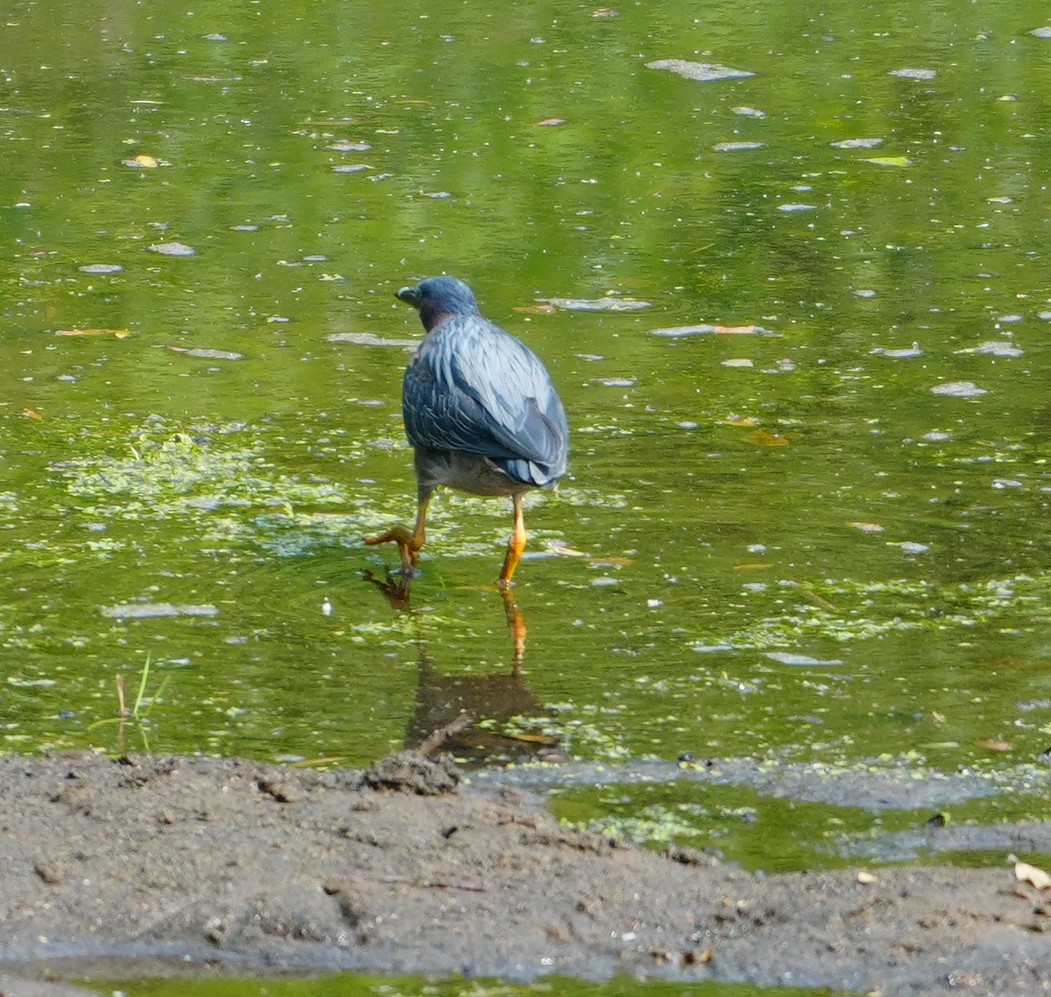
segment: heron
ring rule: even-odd
[[[403,382],[403,416],[407,438],[414,450],[414,467],[417,484],[417,515],[412,530],[399,525],[364,541],[368,544],[397,543],[405,576],[414,574],[425,539],[427,509],[436,487],[444,486],[484,497],[510,496],[513,504],[513,525],[499,579],[501,587],[509,587],[527,543],[522,496],[534,488],[552,488],[567,472],[568,431],[566,412],[543,362],[526,344],[483,317],[474,294],[466,282],[451,276],[437,276],[397,291],[396,298],[417,308],[426,334],[406,369]]]

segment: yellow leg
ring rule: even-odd
[[[510,588],[501,585],[501,593],[504,603],[508,627],[514,642],[514,654],[513,658],[514,674],[518,675],[524,660],[527,631],[527,627]]]
[[[516,493],[513,497],[514,509],[514,521],[513,530],[508,542],[508,547],[499,581],[501,586],[505,587],[511,584],[512,579],[526,545],[527,537],[524,522],[524,514],[522,496]]]
[[[392,527],[379,536],[365,538],[364,543],[371,546],[389,542],[398,543],[403,569],[407,575],[413,574],[418,563],[419,553],[425,541],[425,528],[427,511],[432,491],[428,489],[426,492],[421,489],[418,500],[416,523],[411,533],[407,528],[400,526]]]

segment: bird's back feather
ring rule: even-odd
[[[452,450],[488,457],[517,483],[538,486],[553,484],[566,472],[568,429],[565,412],[542,361],[525,344],[478,315],[458,315],[444,322],[427,335],[405,373],[403,399],[405,425],[410,444],[437,450]]]

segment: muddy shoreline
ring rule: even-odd
[[[565,829],[546,812],[539,796],[493,781],[465,787],[452,767],[405,754],[364,774],[291,769],[242,760],[69,754],[0,758],[0,989],[29,997],[70,992],[52,981],[140,975],[248,975],[349,970],[487,976],[526,980],[549,974],[597,979],[625,973],[646,978],[825,987],[861,993],[906,994],[966,993],[995,995],[1051,993],[1051,893],[1016,882],[1011,869],[902,866],[873,869],[871,879],[854,868],[822,873],[751,874],[703,853],[680,849],[661,854]],[[1015,836],[1047,848],[1048,826],[1014,825]]]

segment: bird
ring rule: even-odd
[[[445,486],[484,497],[510,496],[513,504],[513,525],[499,579],[501,588],[509,587],[527,542],[522,498],[530,489],[554,487],[567,471],[569,431],[565,409],[543,362],[526,344],[483,317],[473,291],[465,282],[453,276],[436,276],[397,291],[395,297],[417,309],[426,334],[406,368],[403,381],[403,417],[407,438],[414,450],[414,467],[417,484],[417,514],[413,530],[398,525],[364,542],[369,545],[396,542],[406,577],[414,575],[424,543],[428,505],[437,486]]]

